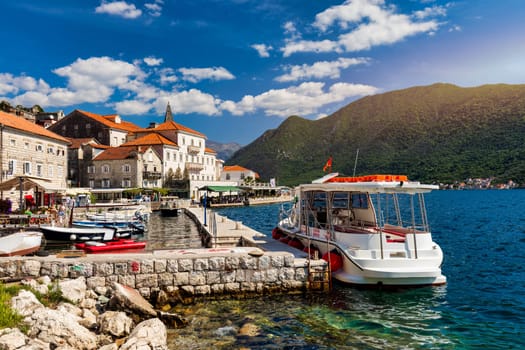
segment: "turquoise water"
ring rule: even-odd
[[[335,284],[332,292],[325,294],[277,296],[264,296],[254,299],[230,301],[211,301],[178,309],[191,320],[190,326],[182,330],[170,331],[170,348],[201,349],[210,348],[237,349],[243,348],[258,349],[476,349],[480,348],[505,349],[525,347],[525,273],[525,190],[507,191],[436,191],[426,196],[429,219],[435,241],[442,247],[445,256],[443,270],[449,281],[446,286],[391,291],[363,290]],[[239,221],[270,236],[278,217],[279,205],[219,209],[217,212]],[[239,329],[252,331],[247,335],[239,335]]]

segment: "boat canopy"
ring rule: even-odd
[[[407,175],[373,175],[354,177],[337,177],[337,173],[327,175],[321,179],[316,180],[309,184],[300,185],[298,188],[304,191],[318,191],[333,192],[354,191],[374,193],[424,193],[439,189],[438,185],[422,184],[416,181],[408,181]]]

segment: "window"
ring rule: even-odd
[[[57,175],[60,179],[63,175],[63,166],[59,165],[58,167],[57,165]]]
[[[95,186],[95,181],[92,179],[91,178],[88,182],[89,187],[94,188]]]
[[[78,124],[74,124],[74,130],[77,131],[78,129]]]
[[[43,176],[42,173],[43,165],[41,164],[37,164],[36,167],[36,175],[39,176]]]
[[[89,123],[88,122],[85,126],[87,130],[90,130],[91,128],[91,124]]]
[[[11,147],[15,147],[16,145],[16,140],[14,139],[10,139],[10,145]]]
[[[228,172],[226,175],[226,180],[230,180],[231,178],[230,174]]]
[[[153,161],[153,153],[150,151],[148,154],[148,161],[151,161],[149,162]]]
[[[118,144],[118,140],[116,136],[114,137],[113,138],[113,142],[112,146],[117,146]]]
[[[29,149],[29,142],[25,141],[27,142],[24,142],[24,149],[27,149],[25,150]]]
[[[103,165],[102,168],[102,173],[108,173],[110,172],[110,168],[109,165]]]
[[[168,152],[166,153],[167,157],[167,161],[170,161],[170,152]]]
[[[94,165],[90,165],[89,167],[88,165],[87,172],[90,174],[94,174],[95,172],[96,167]]]
[[[8,163],[8,171],[7,175],[12,175],[16,173],[16,160],[9,160]]]
[[[53,176],[53,167],[54,166],[50,165],[48,167],[48,177],[52,178]]]
[[[240,174],[240,179],[244,179],[245,178],[245,174],[243,173]]]
[[[47,153],[49,153],[53,154],[54,152],[54,148],[52,146],[48,146],[47,151]]]
[[[132,172],[131,171],[131,166],[128,164],[124,164],[122,168],[122,171],[126,173]]]
[[[29,162],[24,162],[23,171],[24,174],[26,174],[30,175],[31,173],[31,163]]]
[[[103,179],[102,182],[102,187],[105,188],[109,188],[111,186],[111,182],[110,179]]]
[[[131,187],[131,180],[129,179],[123,179],[122,182],[122,187]]]

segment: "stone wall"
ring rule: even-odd
[[[89,288],[102,291],[110,286],[113,281],[136,289],[146,298],[153,297],[163,290],[167,295],[182,301],[202,297],[245,296],[251,294],[287,293],[313,290],[324,290],[328,288],[328,272],[326,263],[322,260],[295,259],[292,254],[284,252],[263,252],[259,249],[235,247],[237,248],[193,249],[157,253],[102,255],[91,255],[73,258],[59,258],[55,256],[41,257],[13,257],[0,259],[0,279],[9,280],[47,276],[54,280],[58,280],[70,278],[85,277]]]

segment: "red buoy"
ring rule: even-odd
[[[282,238],[282,232],[280,228],[276,227],[272,230],[272,238],[274,239],[278,239]]]
[[[335,251],[331,251],[324,254],[323,253],[322,259],[326,261],[330,264],[330,270],[333,272],[338,270],[343,267],[343,260],[341,255]]]

